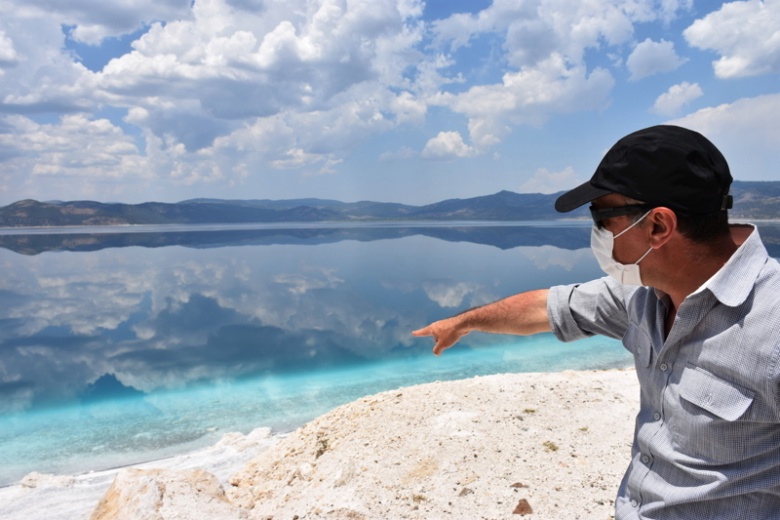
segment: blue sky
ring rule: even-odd
[[[587,180],[605,151],[624,134],[653,124],[672,123],[701,131],[723,151],[737,180],[776,180],[780,137],[780,0],[722,2],[679,0],[284,0],[0,0],[0,206],[19,200],[177,201],[196,197],[280,199],[304,197],[420,203],[490,194],[502,190],[553,193]]]

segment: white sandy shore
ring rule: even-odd
[[[209,518],[284,519],[429,519],[433,518],[476,519],[518,518],[517,505],[530,505],[532,519],[611,519],[614,496],[630,455],[631,430],[638,403],[638,387],[633,369],[552,373],[495,375],[451,382],[439,382],[385,392],[341,406],[285,436],[271,436],[269,430],[259,429],[247,436],[232,433],[214,447],[189,455],[146,464],[138,468],[163,468],[171,471],[153,474],[143,472],[145,491],[150,481],[160,483],[154,503],[122,502],[120,481],[106,494],[118,470],[72,477],[29,475],[22,484],[0,490],[0,518],[11,520],[60,519],[89,519],[104,494],[109,499],[94,518],[158,518],[201,519],[209,503]],[[201,468],[215,475],[222,487],[215,501],[196,486],[183,491],[177,480],[185,468]],[[136,478],[139,474],[123,469],[121,477]],[[124,493],[138,495],[132,487]]]

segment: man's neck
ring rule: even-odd
[[[670,274],[661,290],[669,295],[675,312],[686,298],[697,290],[723,267],[742,243],[746,240],[753,228],[740,226],[732,226],[730,235],[709,244],[698,244],[685,240],[681,246],[679,258],[672,260],[675,268],[671,269]]]

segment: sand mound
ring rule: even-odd
[[[630,457],[631,433],[639,391],[633,371],[605,371],[487,376],[458,382],[434,383],[382,393],[343,406],[311,422],[253,460],[229,481],[226,494],[235,505],[250,511],[250,518],[342,518],[356,519],[505,518],[533,510],[533,518],[608,518],[613,514],[615,492]]]

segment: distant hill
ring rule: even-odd
[[[521,194],[508,191],[502,191],[495,194],[463,199],[451,199],[423,206],[365,201],[349,203],[332,200],[311,198],[286,200],[241,200],[195,199],[172,203],[149,202],[138,204],[104,203],[89,201],[47,201],[23,200],[0,208],[0,227],[38,227],[161,224],[219,224],[341,221],[348,222],[393,220],[410,221],[419,220],[527,221],[587,217],[586,207],[565,215],[555,212],[553,204],[559,194]],[[735,201],[731,217],[743,219],[780,219],[780,181],[764,182],[746,182],[734,181],[732,191]]]
[[[732,183],[731,193],[734,199],[734,206],[730,213],[731,218],[750,219],[780,219],[780,181],[756,182],[742,182],[736,181]]]

